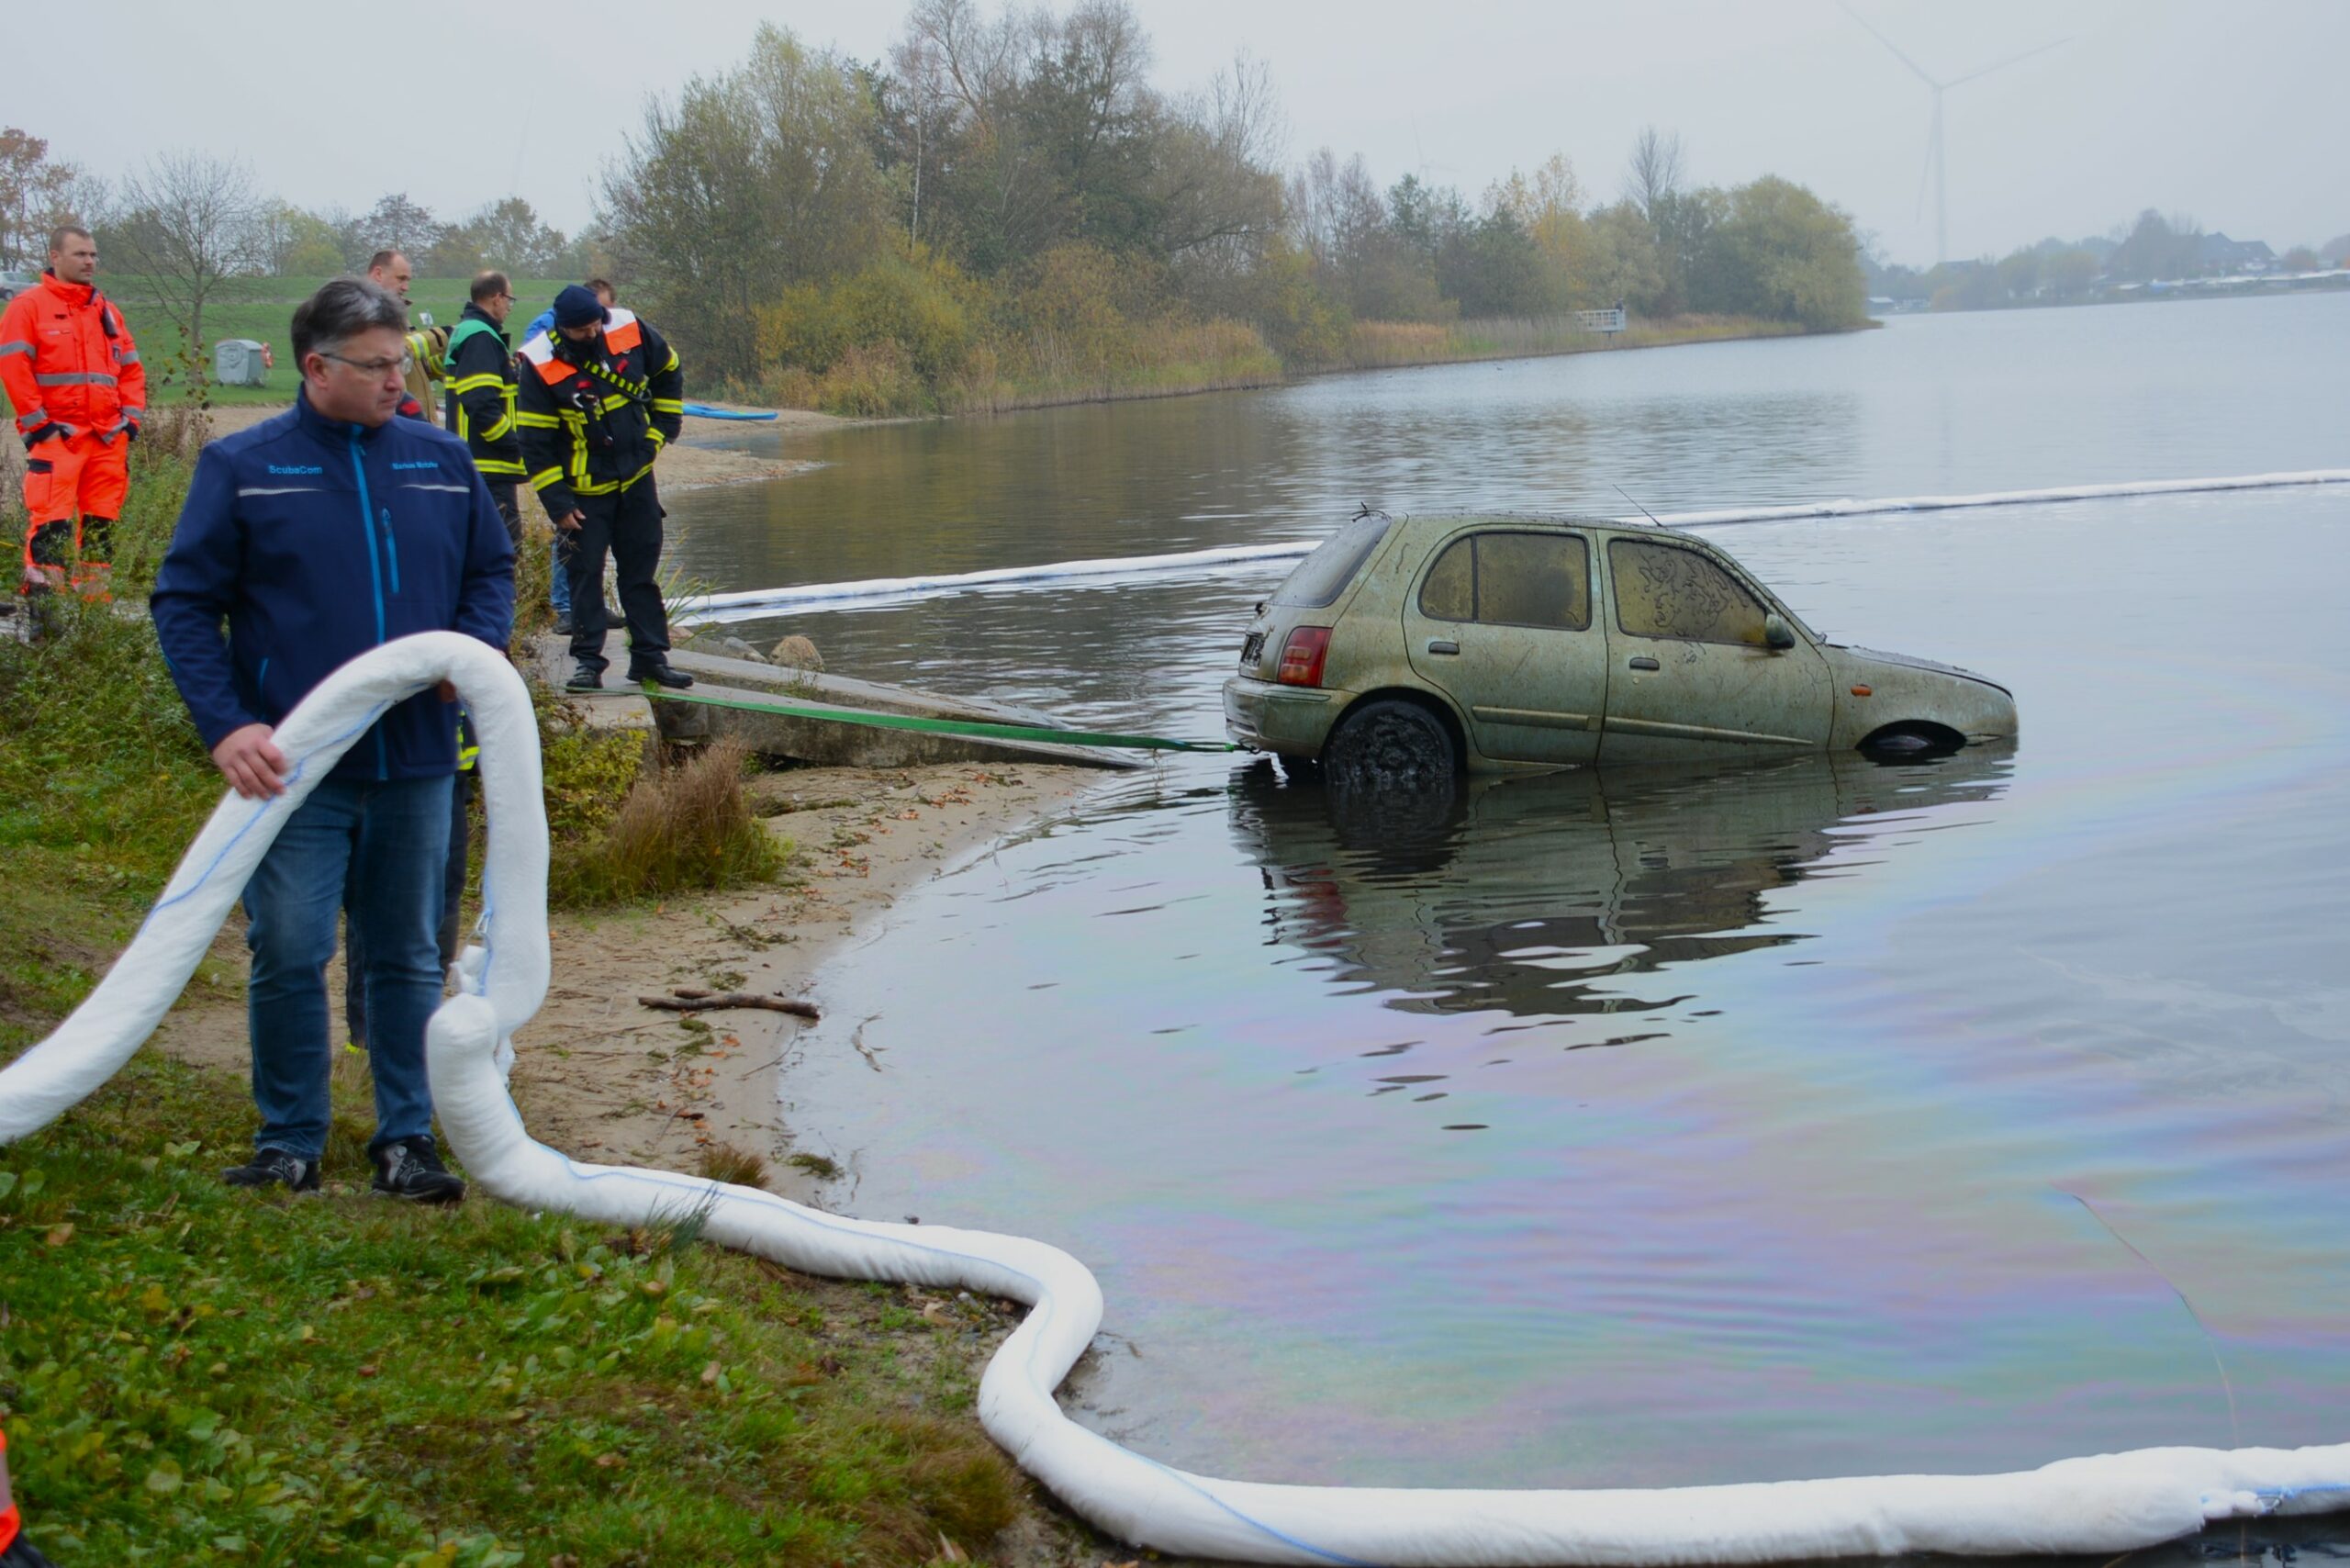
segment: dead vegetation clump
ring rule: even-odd
[[[609,903],[771,880],[785,865],[788,850],[752,812],[743,784],[748,754],[739,742],[725,740],[701,749],[681,761],[639,776],[601,837],[565,846],[565,861],[553,871],[569,903]]]
[[[703,1147],[699,1153],[699,1173],[708,1179],[730,1184],[755,1188],[764,1187],[768,1175],[768,1164],[762,1156],[724,1141],[718,1141]]]

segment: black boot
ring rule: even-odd
[[[602,671],[583,664],[576,666],[574,672],[565,684],[566,691],[582,692],[598,690],[602,689]]]
[[[672,667],[666,660],[632,660],[627,678],[632,682],[649,681],[666,689],[684,689],[694,686],[694,678]]]

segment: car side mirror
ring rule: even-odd
[[[1776,613],[1766,614],[1763,625],[1764,642],[1774,651],[1783,651],[1794,648],[1796,644],[1796,639],[1791,628],[1784,618]]]

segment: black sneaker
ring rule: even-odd
[[[694,678],[673,667],[665,662],[632,666],[628,678],[632,682],[649,681],[667,689],[688,689],[694,685]]]
[[[371,1151],[378,1170],[372,1182],[374,1192],[408,1201],[430,1204],[453,1204],[464,1198],[465,1182],[446,1169],[430,1135],[390,1142]]]
[[[554,617],[554,630],[556,635],[567,637],[573,633],[574,628],[573,618],[568,611],[558,611]]]
[[[584,666],[576,667],[565,684],[565,690],[578,692],[598,690],[602,689],[602,671]]]
[[[259,1188],[280,1183],[296,1193],[314,1192],[319,1190],[319,1163],[315,1159],[307,1159],[277,1148],[260,1148],[247,1164],[223,1171],[222,1180],[234,1187]]]

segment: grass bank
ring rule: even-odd
[[[1583,329],[1572,315],[1533,318],[1504,318],[1446,323],[1365,321],[1351,325],[1338,358],[1302,367],[1310,374],[1336,374],[1366,370],[1668,346],[1696,342],[1806,335],[1810,330],[1796,323],[1740,317],[1686,315],[1660,320],[1633,318],[1622,333],[1604,334]]]
[[[697,1241],[690,1215],[658,1230],[617,1234],[475,1200],[453,1212],[421,1212],[372,1201],[350,1183],[302,1199],[232,1193],[217,1175],[248,1150],[252,1116],[241,1076],[171,1061],[151,1049],[53,1127],[0,1152],[0,1412],[31,1538],[62,1562],[428,1565],[917,1562],[983,1551],[1011,1519],[1051,1528],[972,1417],[973,1367],[1015,1319],[996,1305],[803,1279]],[[42,644],[0,643],[0,1058],[10,1060],[78,1005],[129,937],[219,790],[141,617],[69,606]],[[582,741],[554,744],[550,795],[573,862],[598,869],[581,900],[641,899],[771,871],[772,857],[744,865],[727,824],[744,820],[733,758],[645,780],[634,764]],[[122,599],[144,595],[190,473],[172,415],[140,443],[116,559]],[[352,1177],[372,1120],[362,1081],[338,1081],[330,1173]],[[243,965],[214,958],[193,989],[232,1006]],[[731,1180],[758,1180],[759,1162],[719,1148]]]
[[[260,387],[207,387],[207,401],[218,405],[283,404],[292,400],[300,379],[288,355],[290,319],[294,308],[330,279],[314,276],[230,280],[206,306],[202,330],[208,345],[237,337],[272,343],[278,362]],[[134,274],[110,275],[100,272],[99,288],[120,307],[150,371],[151,401],[159,407],[185,401],[191,395],[190,379],[184,372],[185,340],[147,280]],[[469,297],[470,279],[416,278],[411,285],[411,306],[444,327],[455,324]],[[571,280],[515,279],[517,326],[551,304],[556,292]]]

